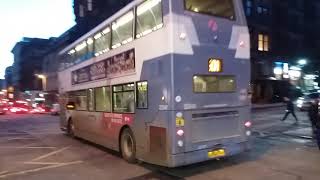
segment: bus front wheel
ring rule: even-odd
[[[120,142],[121,148],[121,153],[123,158],[130,163],[135,163],[136,161],[136,144],[132,131],[128,128],[127,128],[122,131]]]

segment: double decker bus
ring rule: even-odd
[[[175,167],[234,155],[243,152],[249,148],[248,141],[250,134],[250,99],[248,92],[250,77],[250,48],[249,35],[241,1],[235,0],[135,0],[60,52],[63,57],[63,63],[58,74],[60,87],[61,101],[65,108],[61,114],[61,129],[70,134],[120,152],[123,158],[129,162],[137,160],[168,167]]]

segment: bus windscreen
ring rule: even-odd
[[[235,15],[233,1],[231,0],[185,0],[185,7],[187,10],[199,13],[207,14],[220,17],[227,18],[232,20],[235,19]]]

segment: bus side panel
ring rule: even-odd
[[[167,161],[167,155],[169,151],[169,146],[171,143],[170,135],[171,130],[169,124],[169,122],[173,120],[169,118],[173,106],[171,105],[172,89],[171,84],[172,80],[171,71],[171,56],[170,54],[146,61],[144,61],[141,74],[141,80],[146,80],[148,83],[148,109],[136,109],[136,117],[133,125],[137,143],[137,157],[147,162],[164,165]]]

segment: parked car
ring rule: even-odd
[[[314,92],[316,93],[311,93],[298,98],[297,102],[296,103],[299,110],[303,111],[307,111],[311,105],[312,101],[313,101],[320,98],[320,93],[318,92]]]
[[[54,115],[59,115],[60,111],[60,105],[58,104],[53,104],[51,110],[51,114]]]
[[[6,113],[8,110],[8,108],[5,104],[0,102],[0,114],[2,114],[2,115]]]

